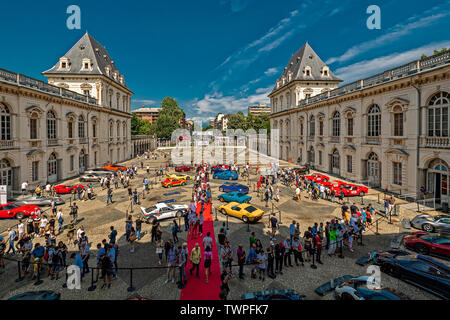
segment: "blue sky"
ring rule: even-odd
[[[144,106],[157,106],[164,97],[171,96],[177,99],[189,118],[206,120],[219,112],[232,113],[257,103],[268,103],[268,94],[292,55],[307,41],[336,74],[347,82],[353,81],[418,58],[422,53],[431,54],[434,48],[450,47],[450,1],[382,0],[375,1],[353,0],[328,1],[324,0],[241,0],[145,1],[129,0],[125,2],[74,0],[70,1],[52,0],[37,1],[0,1],[0,20],[2,24],[2,48],[0,52],[0,67],[41,79],[41,72],[53,66],[87,30],[98,41],[106,47],[121,72],[125,75],[128,86],[134,91],[133,108]],[[77,4],[81,9],[81,30],[70,30],[66,28],[67,6]],[[377,4],[381,9],[381,30],[369,30],[366,26],[367,6]]]

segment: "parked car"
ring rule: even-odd
[[[310,180],[316,183],[323,182],[328,182],[330,181],[330,177],[327,176],[322,174],[317,173],[313,173],[315,174],[305,176],[305,179]]]
[[[403,242],[405,246],[409,249],[416,251],[424,255],[434,255],[441,256],[446,258],[450,258],[450,237],[442,235],[436,234],[431,234],[424,232],[416,232],[411,235],[404,237]]]
[[[218,196],[218,200],[219,200],[222,202],[233,202],[244,203],[248,203],[251,201],[252,197],[245,194],[241,192],[237,191],[234,192],[226,193]]]
[[[385,256],[378,256],[374,260],[380,267],[381,271],[387,274],[425,290],[443,299],[450,299],[450,268],[433,259],[421,255],[410,257],[395,258],[387,255]]]
[[[51,291],[40,291],[38,292],[28,292],[17,295],[8,299],[9,300],[30,301],[51,301],[60,300],[60,293],[58,293]]]
[[[228,171],[231,169],[221,168],[212,168],[211,170],[211,174],[213,174],[214,176],[214,174],[226,171]]]
[[[85,190],[85,186],[81,185],[65,186],[67,185],[57,185],[59,186],[55,186],[55,192],[58,194],[70,194],[73,192],[77,192],[78,188],[79,187],[80,187],[84,190]]]
[[[108,165],[106,166],[105,166],[101,169],[112,171],[126,171],[127,169],[127,167],[126,166],[116,165]]]
[[[232,202],[227,204],[221,205],[218,209],[222,214],[236,217],[240,219],[245,223],[252,222],[256,222],[260,220],[264,214],[264,211],[255,207],[252,205],[245,203],[240,204],[236,202]]]
[[[211,169],[213,170],[218,169],[222,169],[229,170],[230,168],[230,166],[229,165],[221,164],[217,164],[219,165],[212,166]]]
[[[213,179],[228,180],[237,180],[239,176],[237,173],[233,172],[228,170],[229,171],[225,171],[217,172],[213,175]]]
[[[310,173],[310,171],[309,167],[303,166],[304,167],[294,168],[291,170],[293,171],[298,175],[306,175]]]
[[[248,293],[243,295],[241,299],[251,301],[260,301],[281,300],[287,300],[296,301],[303,300],[306,296],[298,293],[294,290],[272,290],[268,291],[265,291]]]
[[[86,174],[90,174],[107,175],[111,175],[115,173],[115,171],[113,170],[108,170],[103,168],[100,168],[96,169],[91,169],[84,172]]]
[[[361,186],[340,181],[335,181],[331,182],[324,182],[323,184],[330,187],[335,191],[337,191],[340,195],[342,192],[345,197],[361,196],[365,196],[368,192],[368,188],[364,186]]]
[[[24,198],[23,198],[14,202],[15,204],[20,206],[25,205],[35,205],[40,207],[51,206],[52,201],[55,200],[57,206],[65,204],[65,201],[60,197],[43,197],[32,196]]]
[[[188,175],[184,174],[173,174],[171,175],[167,175],[167,178],[181,179],[188,180],[192,180],[192,177]]]
[[[96,174],[84,174],[79,178],[80,182],[98,182],[100,181],[102,177],[100,175]]]
[[[175,168],[175,171],[178,172],[188,172],[192,170],[193,169],[192,167],[184,166],[179,166]]]
[[[230,192],[237,191],[247,194],[249,193],[249,189],[247,186],[237,183],[227,183],[219,187],[219,191],[228,193]]]
[[[176,186],[183,186],[187,184],[187,181],[184,179],[167,178],[167,179],[161,182],[162,186],[165,188],[170,188]]]
[[[366,276],[362,276],[345,281],[341,283],[336,287],[334,291],[334,295],[335,299],[340,300],[409,300],[404,294],[395,291],[389,288],[385,288],[380,284],[375,283],[370,277]],[[368,283],[374,286],[370,289],[367,287]]]
[[[158,203],[148,208],[141,207],[141,211],[145,218],[146,222],[154,224],[156,222],[160,220],[178,217],[182,217],[188,209],[188,205],[171,205],[164,203]]]
[[[422,230],[430,233],[437,232],[446,233],[450,233],[450,215],[443,215],[433,216],[424,214],[415,217],[411,221],[411,226],[416,229]]]
[[[39,206],[33,205],[19,205],[12,203],[8,203],[4,205],[0,205],[0,218],[3,219],[22,219],[29,216],[33,215],[38,207]]]

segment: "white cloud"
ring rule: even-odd
[[[148,105],[153,105],[157,103],[156,101],[147,99],[132,99],[132,104],[139,104],[147,106]]]
[[[267,76],[270,76],[275,74],[278,73],[278,69],[274,67],[268,69],[263,73]]]
[[[385,34],[372,40],[363,42],[348,49],[342,56],[330,58],[326,62],[328,65],[336,62],[345,62],[361,54],[378,47],[384,46],[397,40],[404,36],[411,34],[415,30],[429,26],[450,15],[450,11],[445,11],[438,7],[436,7],[424,12],[425,16],[415,16],[408,18],[405,22],[398,24],[393,27],[389,28]]]
[[[234,113],[240,110],[245,111],[247,107],[255,104],[264,103],[268,104],[270,100],[267,95],[272,91],[272,86],[267,88],[260,88],[255,91],[255,93],[244,97],[239,97],[231,95],[229,96],[225,96],[221,93],[217,93],[209,94],[205,95],[203,99],[193,101],[191,104],[199,115],[203,114],[214,113],[213,114],[221,112],[222,113]]]
[[[420,58],[423,54],[432,55],[434,50],[450,46],[450,40],[430,44],[415,49],[399,53],[393,53],[384,57],[380,57],[370,60],[361,61],[335,70],[335,74],[347,83],[368,77],[389,69],[402,65]]]

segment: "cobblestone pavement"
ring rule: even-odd
[[[36,286],[29,278],[19,282],[14,281],[18,277],[17,262],[6,261],[6,272],[0,275],[0,299],[6,299],[22,292],[41,290],[53,290],[61,293],[62,299],[79,300],[120,300],[137,297],[143,297],[160,300],[179,300],[180,292],[175,283],[164,284],[166,269],[159,268],[154,246],[150,241],[150,225],[143,224],[144,237],[136,243],[136,251],[132,254],[124,237],[125,227],[125,217],[131,213],[135,219],[140,213],[140,208],[130,206],[126,189],[115,189],[113,196],[114,204],[106,207],[106,192],[96,185],[95,190],[97,196],[94,201],[78,202],[80,223],[84,226],[92,248],[91,255],[95,255],[96,244],[107,237],[111,225],[118,230],[120,238],[118,242],[120,253],[118,260],[120,268],[157,267],[149,270],[133,270],[132,280],[135,290],[131,292],[127,290],[130,286],[130,270],[121,270],[118,274],[118,279],[114,281],[111,289],[100,289],[101,282],[93,292],[86,289],[91,286],[91,274],[86,275],[83,281],[81,290],[70,290],[61,288],[65,281],[65,273],[61,273],[61,280],[50,280],[44,274],[42,285]],[[316,287],[337,277],[347,274],[358,276],[366,274],[366,269],[355,264],[356,260],[368,251],[376,249],[389,249],[393,236],[403,231],[399,223],[389,224],[383,220],[379,225],[379,235],[369,231],[364,234],[362,246],[354,245],[355,253],[344,250],[344,259],[333,257],[329,258],[326,253],[322,254],[324,264],[313,270],[307,262],[304,267],[285,268],[283,274],[273,280],[268,278],[263,282],[249,277],[250,271],[249,267],[245,268],[246,280],[242,281],[235,277],[230,282],[230,299],[238,299],[247,292],[276,289],[294,289],[305,295],[307,299],[332,299],[332,294],[321,298],[313,292]],[[265,216],[259,223],[249,225],[250,231],[254,231],[265,247],[270,246],[267,227],[269,215],[280,210],[282,223],[276,238],[281,240],[288,235],[288,227],[293,218],[300,223],[302,233],[315,222],[325,222],[340,215],[340,206],[323,200],[315,201],[304,199],[300,204],[292,200],[293,189],[280,185],[280,202],[266,207],[255,190],[256,177],[253,173],[249,179],[240,182],[250,186],[250,194],[253,198],[252,203],[265,211]],[[160,186],[161,178],[155,176],[154,169],[170,159],[161,157],[156,161],[144,161],[144,171],[140,168],[137,176],[131,184],[140,191],[141,205],[145,207],[162,200],[175,199],[177,204],[189,203],[192,192],[192,181],[185,187],[174,188],[168,191]],[[241,242],[248,253],[249,237],[248,226],[236,219],[229,217],[228,222],[228,235],[234,250]],[[388,287],[402,291],[412,299],[436,299],[434,296],[403,282],[382,274],[382,282]],[[148,163],[153,168],[149,177],[153,185],[149,194],[142,195],[142,179],[146,176],[145,167]],[[220,204],[216,197],[220,194],[218,187],[224,182],[212,180],[211,183],[213,195],[213,207],[217,208]],[[216,235],[227,220],[225,216],[218,213],[214,224]],[[366,205],[370,200],[374,205],[378,200],[378,194],[372,190],[363,200]],[[13,225],[17,225],[15,220],[0,221],[0,232]],[[168,228],[170,221],[162,222],[164,233],[162,239],[166,240],[171,236]],[[71,201],[62,207],[67,220]],[[162,194],[179,190],[179,195],[166,197]],[[140,167],[140,159],[133,159],[124,165],[136,164]],[[186,232],[179,234],[180,244],[186,240]],[[95,268],[95,258],[90,258],[90,266]],[[66,240],[65,231],[57,240]],[[76,247],[70,246],[69,251],[75,251]],[[78,183],[76,179],[65,184]],[[283,162],[282,166],[293,166]],[[5,256],[10,260],[17,257]],[[169,169],[169,173],[173,173],[173,169]],[[238,271],[235,266],[234,273]]]

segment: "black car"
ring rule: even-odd
[[[405,257],[397,258],[390,256],[376,256],[374,259],[374,263],[380,266],[381,271],[387,274],[411,284],[429,292],[439,297],[447,300],[450,299],[450,268],[433,259],[419,255],[416,257]]]

